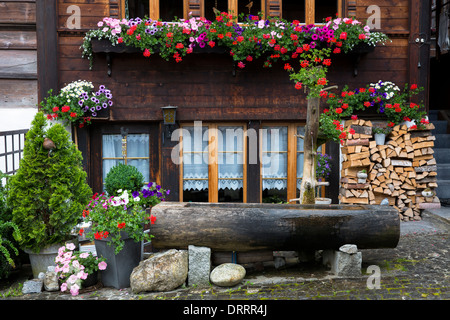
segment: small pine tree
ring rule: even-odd
[[[12,220],[19,228],[22,238],[19,244],[22,248],[38,252],[45,246],[60,243],[68,239],[73,228],[81,219],[82,212],[88,203],[93,192],[86,182],[87,173],[83,170],[81,153],[70,139],[69,134],[62,125],[57,124],[47,127],[47,121],[43,113],[39,112],[35,116],[31,128],[27,134],[24,149],[24,154],[17,172],[8,182],[8,204],[12,210]],[[49,149],[44,148],[44,138],[50,139],[54,144],[53,148]]]

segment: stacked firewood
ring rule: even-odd
[[[345,126],[353,129],[355,134],[349,135],[341,150],[343,158],[341,176],[340,202],[354,204],[380,204],[384,201],[397,209],[402,220],[420,220],[421,209],[441,206],[439,200],[435,195],[434,190],[437,186],[436,179],[436,162],[433,155],[434,137],[431,132],[434,127],[431,123],[423,130],[409,130],[406,125],[398,125],[393,128],[384,145],[379,145],[373,140],[372,129],[373,125],[370,121],[356,120],[346,121]],[[367,182],[357,178],[357,173],[364,170],[367,172]],[[421,191],[430,189],[431,196],[423,196]]]

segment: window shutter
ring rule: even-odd
[[[184,0],[184,4],[185,12],[184,14],[185,18],[189,18],[189,13],[191,13],[191,16],[195,17],[199,17],[204,16],[204,0]]]
[[[282,18],[282,0],[267,0],[266,3],[266,16],[269,17],[277,17]]]

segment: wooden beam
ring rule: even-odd
[[[57,24],[57,1],[51,0],[36,0],[36,23],[37,45],[37,61],[38,83],[38,101],[42,101],[43,98],[47,96],[47,92],[51,89],[57,92],[58,86],[58,47]]]

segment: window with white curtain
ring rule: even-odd
[[[149,183],[149,167],[150,163],[149,152],[149,134],[129,134],[124,137],[124,140],[121,134],[104,134],[102,137],[102,157],[103,177],[103,181],[105,181],[106,176],[112,167],[120,163],[131,165],[137,168],[142,174],[146,183]]]
[[[243,202],[244,176],[244,130],[243,126],[218,126],[217,130],[218,150],[218,190],[219,194],[218,199],[219,202]]]
[[[274,202],[287,201],[287,196],[288,160],[288,126],[263,126],[261,132],[261,163],[262,191],[263,202]]]
[[[190,201],[201,202],[245,202],[245,142],[245,127],[242,125],[226,125],[208,124],[202,123],[202,126],[182,126],[182,157],[183,161],[181,170],[182,172],[182,201],[186,202]]]
[[[183,157],[182,170],[183,174],[182,178],[183,184],[183,201],[206,202],[208,201],[209,180],[208,181],[209,175],[208,165],[209,161],[208,134],[208,127],[206,126],[199,127],[189,126],[184,126],[182,132],[182,151]]]

